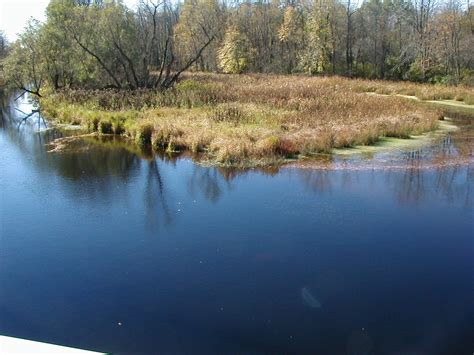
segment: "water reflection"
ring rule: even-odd
[[[403,204],[409,204],[418,205],[430,198],[434,194],[444,198],[449,202],[462,201],[465,208],[472,209],[473,205],[472,193],[471,192],[473,180],[473,171],[474,167],[470,165],[464,166],[454,166],[441,168],[433,170],[426,170],[415,168],[408,168],[398,173],[392,172],[388,175],[388,179],[391,180],[395,195],[398,201]]]
[[[305,304],[311,308],[321,308],[321,303],[315,298],[311,292],[307,287],[303,287],[301,290],[301,296]]]
[[[330,170],[308,169],[300,170],[299,174],[301,178],[305,185],[309,187],[310,189],[316,193],[326,193],[331,191],[335,182],[331,175],[333,175]]]
[[[160,224],[168,225],[172,223],[174,217],[170,209],[163,179],[161,175],[157,160],[154,159],[147,162],[146,182],[143,194],[146,219],[146,223],[151,230],[157,230]]]
[[[73,141],[65,152],[55,153],[47,153],[47,144],[62,137],[74,134],[54,129],[47,129],[43,125],[41,131],[37,131],[34,120],[19,128],[17,126],[22,117],[15,107],[27,110],[33,108],[27,97],[22,97],[16,102],[10,101],[1,108],[1,126],[11,140],[24,156],[30,156],[32,161],[38,169],[46,174],[54,171],[66,181],[87,181],[78,190],[71,182],[69,192],[73,198],[83,195],[111,202],[117,192],[117,184],[124,186],[134,178],[138,171],[144,171],[143,187],[134,186],[134,191],[121,191],[124,195],[137,194],[140,189],[146,209],[147,222],[149,226],[172,223],[175,210],[168,207],[176,203],[167,192],[167,184],[160,171],[160,166],[164,164],[175,168],[179,156],[172,156],[162,153],[156,157],[151,150],[142,150],[122,140],[108,137],[89,137]],[[395,165],[393,156],[389,161],[383,159],[366,170],[382,168],[386,171],[386,179],[397,201],[402,204],[418,204],[433,193],[440,194],[448,200],[463,201],[465,208],[472,208],[473,204],[472,192],[473,164],[453,165],[442,165],[435,169],[424,169],[427,161],[441,162],[458,157],[472,157],[473,153],[474,130],[470,122],[461,124],[461,130],[443,137],[438,144],[409,151],[402,151],[397,159],[403,162],[404,169],[389,169]],[[208,168],[192,164],[186,183],[188,193],[195,198],[200,194],[208,201],[215,203],[219,200],[223,192],[233,190],[233,180],[248,173],[239,169]],[[334,174],[333,169],[302,169],[297,172],[304,184],[316,193],[331,193],[332,190],[349,189],[357,175],[351,171],[361,165],[356,162]],[[324,158],[320,161],[327,167],[331,165],[337,167],[338,160]],[[279,172],[279,167],[258,171],[266,175],[273,176]]]
[[[133,354],[161,352],[190,353],[201,348],[206,353],[319,353],[323,354],[366,353],[434,353],[438,352],[464,353],[472,348],[472,189],[474,185],[474,165],[458,164],[426,168],[425,162],[439,155],[454,156],[471,152],[461,142],[472,134],[455,134],[443,141],[439,152],[426,148],[378,159],[376,168],[348,164],[342,169],[328,167],[339,164],[335,157],[322,169],[276,169],[247,171],[205,167],[194,164],[190,158],[158,155],[107,137],[87,137],[74,141],[66,152],[48,153],[48,143],[69,133],[51,129],[37,131],[35,124],[22,125],[18,131],[13,111],[2,116],[0,135],[0,232],[0,333],[112,352]],[[403,169],[392,167],[403,162]]]
[[[472,188],[474,181],[474,165],[460,165],[448,166],[435,169],[422,169],[418,166],[410,166],[403,169],[387,169],[383,174],[385,178],[385,188],[390,189],[393,193],[394,198],[402,205],[419,205],[432,198],[433,194],[444,198],[451,203],[462,201],[464,208],[472,209],[474,204],[472,192]],[[349,169],[332,171],[330,170],[302,169],[297,171],[303,183],[312,191],[317,194],[328,194],[335,190],[341,191],[350,190],[354,183],[361,184],[358,172]],[[380,170],[367,170],[370,177],[366,179],[367,187],[375,190],[377,186],[376,176],[380,175]]]
[[[217,202],[224,188],[225,189],[229,189],[232,187],[231,182],[233,176],[225,176],[224,180],[218,169],[212,169],[195,166],[194,165],[192,173],[187,183],[188,189],[191,196],[196,197],[198,190],[202,193],[205,198],[212,202]]]

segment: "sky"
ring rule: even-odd
[[[3,30],[6,34],[9,41],[12,42],[17,38],[17,34],[22,31],[30,17],[34,18],[43,22],[45,18],[45,10],[50,0],[0,0],[0,30]],[[136,0],[126,0],[123,2],[129,6],[133,6],[136,2]]]

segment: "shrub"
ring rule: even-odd
[[[136,143],[140,146],[145,146],[151,144],[151,139],[153,134],[154,128],[152,124],[148,123],[145,123],[138,127],[138,130],[135,139]]]
[[[258,154],[265,155],[263,156],[268,155],[275,154],[279,152],[280,142],[280,138],[276,136],[272,135],[271,136],[265,137],[256,142],[256,149],[258,153]]]
[[[92,132],[98,131],[99,122],[99,118],[94,116],[92,117],[91,118],[89,114],[89,116],[87,120],[87,129],[90,131],[94,131]]]
[[[210,119],[216,122],[227,122],[237,124],[243,122],[245,118],[245,114],[237,105],[233,104],[225,104],[217,107],[211,112]]]
[[[104,134],[111,134],[113,133],[113,129],[112,124],[109,119],[104,119],[100,120],[98,128],[99,133]]]

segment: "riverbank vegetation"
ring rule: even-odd
[[[431,0],[402,2],[370,0],[356,6],[350,0],[296,1],[286,3],[265,1],[231,3],[215,0],[187,0],[183,2],[142,0],[132,9],[115,0],[51,0],[46,12],[46,22],[31,21],[17,40],[9,46],[3,64],[5,79],[10,86],[30,93],[39,98],[43,112],[57,122],[80,124],[92,131],[129,137],[141,145],[150,145],[171,152],[189,150],[213,162],[225,165],[263,165],[297,156],[329,152],[334,148],[374,143],[381,137],[409,137],[435,128],[441,112],[390,94],[414,95],[422,99],[450,99],[470,103],[474,102],[471,86],[474,68],[472,27],[474,8],[454,1],[440,5]],[[359,78],[402,80],[437,83],[432,85],[405,82],[363,80]],[[367,92],[392,95],[388,97],[368,95]]]
[[[369,95],[365,92],[372,81],[332,77],[275,76],[263,75],[186,74],[182,81],[173,89],[162,92],[147,90],[129,92],[113,90],[104,91],[72,90],[56,92],[41,99],[42,110],[51,118],[63,123],[81,124],[89,130],[105,134],[122,135],[134,140],[139,145],[151,145],[155,148],[172,153],[189,150],[197,154],[199,158],[223,165],[242,166],[266,165],[297,157],[330,152],[335,148],[373,144],[383,137],[396,137],[405,138],[436,128],[440,115],[438,111],[425,108],[414,102],[401,98]]]
[[[67,88],[98,89],[104,88],[165,90],[172,87],[185,70],[229,73],[318,74],[451,84],[473,85],[474,61],[474,6],[461,0],[438,2],[431,0],[420,1],[368,0],[357,4],[348,0],[296,1],[287,2],[271,1],[245,1],[193,0],[175,1],[137,0],[136,6],[131,9],[118,0],[51,0],[46,10],[46,22],[31,21],[17,40],[11,46],[5,65],[5,73],[9,84],[40,94],[45,85],[57,90]],[[427,89],[423,96],[430,95]]]
[[[4,88],[6,84],[3,72],[3,63],[8,53],[8,44],[6,36],[3,31],[0,30],[0,96],[2,95]]]

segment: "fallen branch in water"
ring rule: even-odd
[[[89,137],[93,137],[99,135],[96,133],[87,133],[89,134],[84,134],[58,138],[46,144],[47,147],[53,147],[50,149],[46,151],[49,153],[64,152],[68,150],[70,148],[70,144],[79,140],[83,138]]]

